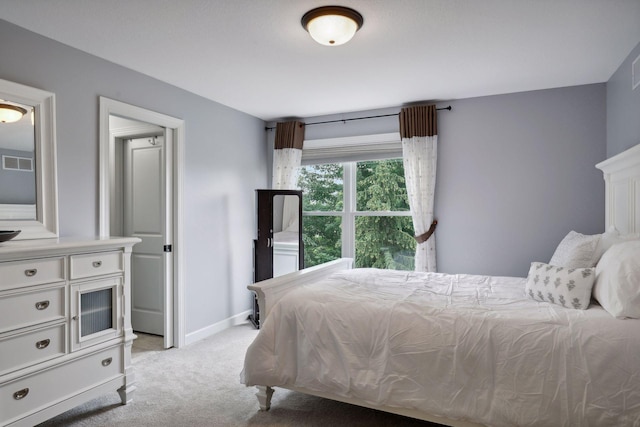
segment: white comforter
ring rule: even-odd
[[[302,286],[290,292],[274,306],[258,335],[247,351],[242,381],[247,385],[290,386],[362,400],[370,404],[416,409],[434,415],[497,426],[617,426],[640,425],[640,320],[616,320],[596,304],[584,311],[534,301],[526,297],[524,291],[525,279],[366,269],[354,269],[335,274],[319,283]]]

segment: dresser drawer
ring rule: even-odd
[[[60,356],[66,354],[66,323],[35,330],[16,335],[0,339],[0,375]]]
[[[0,263],[0,290],[33,285],[57,282],[65,280],[65,272],[64,257],[57,258],[47,258],[12,262]]]
[[[11,422],[33,413],[42,408],[62,401],[78,393],[123,375],[122,347],[118,346],[84,357],[80,358],[48,370],[42,371],[30,376],[0,385],[0,424]]]
[[[77,255],[70,256],[70,261],[71,279],[86,278],[96,276],[123,272],[123,253],[120,251],[106,252]]]
[[[4,292],[0,298],[0,333],[28,326],[50,321],[65,319],[67,315],[66,292],[65,283],[61,283],[57,286],[40,287],[22,292]]]

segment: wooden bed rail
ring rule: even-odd
[[[278,277],[262,281],[249,285],[248,289],[256,293],[262,322],[269,314],[274,304],[292,288],[304,284],[312,282],[338,271],[353,268],[353,258],[341,258],[336,260],[315,266],[307,268]]]

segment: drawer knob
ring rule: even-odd
[[[44,339],[46,340],[42,340],[35,343],[37,349],[43,349],[47,347],[50,343],[50,339]]]
[[[25,388],[23,389],[18,391],[13,394],[14,399],[16,400],[20,400],[27,396],[29,392],[29,388]]]
[[[92,264],[94,268],[97,268],[101,267],[102,263],[102,261],[94,261]]]
[[[32,277],[36,275],[37,273],[37,269],[33,268],[35,269],[28,269],[24,272],[27,277]]]
[[[112,361],[112,358],[110,357],[103,360],[102,359],[101,365],[105,367],[110,365]]]
[[[46,301],[41,301],[36,303],[34,307],[38,310],[44,310],[48,308],[50,304],[50,301],[48,300],[44,300]]]

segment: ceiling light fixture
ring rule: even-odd
[[[347,43],[363,25],[363,18],[361,14],[354,10],[346,7],[338,6],[325,6],[313,9],[304,14],[301,20],[302,25],[315,41],[323,45],[331,46],[335,46]]]
[[[5,123],[12,123],[17,121],[21,119],[27,112],[27,110],[21,107],[14,105],[10,104],[0,103],[0,122]]]

